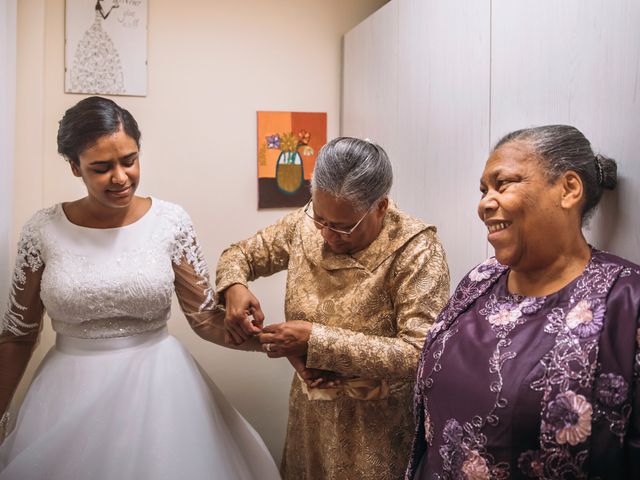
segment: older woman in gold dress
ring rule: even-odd
[[[270,358],[287,356],[298,371],[291,386],[287,435],[282,467],[284,479],[401,479],[410,446],[412,426],[411,399],[418,356],[429,327],[444,304],[449,293],[449,276],[445,256],[434,227],[400,212],[387,197],[392,183],[392,168],[384,149],[372,143],[352,138],[336,138],[320,150],[312,181],[312,202],[246,240],[234,244],[223,252],[218,266],[217,285],[227,309],[226,326],[230,342],[237,344],[256,334]],[[258,301],[247,287],[249,281],[286,269],[288,273],[285,303],[285,322],[261,327],[264,318]]]

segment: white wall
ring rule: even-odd
[[[640,228],[635,211],[640,199],[640,162],[636,161],[640,145],[640,2],[629,0],[606,2],[600,0],[534,1],[484,0],[393,0],[345,35],[344,97],[342,134],[374,138],[389,150],[396,178],[393,194],[401,208],[438,226],[452,273],[452,287],[473,266],[490,254],[485,231],[476,214],[479,180],[490,147],[505,133],[522,127],[554,123],[576,124],[592,142],[595,149],[618,160],[620,184],[617,190],[604,196],[601,208],[592,221],[588,237],[593,244],[640,263]]]
[[[212,271],[224,246],[245,237],[282,216],[286,210],[257,211],[256,110],[327,111],[329,138],[338,135],[341,92],[342,35],[381,5],[386,0],[242,0],[184,0],[180,2],[149,1],[149,94],[146,98],[114,97],[134,114],[142,129],[142,193],[182,204],[191,214]],[[37,208],[82,196],[85,191],[56,152],[55,140],[58,122],[65,110],[83,97],[63,94],[64,22],[64,0],[20,0],[18,7],[18,71],[16,157],[13,236],[16,240],[20,226]],[[285,433],[288,391],[293,372],[285,360],[269,360],[260,355],[231,351],[202,342],[188,328],[176,305],[169,329],[182,340],[231,401],[259,431],[276,459],[280,458]],[[255,289],[270,322],[283,321],[283,274],[255,283]],[[48,325],[26,379],[54,339]]]
[[[0,3],[0,299],[7,298],[10,282],[10,270],[9,266],[11,251],[12,205],[15,119],[16,44],[16,0],[6,0]]]

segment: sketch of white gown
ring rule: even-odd
[[[103,29],[103,23],[111,11],[105,15],[100,4],[101,0],[97,1],[95,11],[95,20],[89,29],[85,32],[76,49],[70,73],[70,80],[71,92],[76,93],[107,94],[120,94],[125,93],[123,71],[118,51],[110,37]]]
[[[68,220],[60,204],[40,211],[25,225],[18,250],[10,308],[0,323],[0,342],[37,342],[45,308],[57,333],[56,342],[41,363],[22,404],[14,429],[0,446],[0,480],[280,480],[277,468],[259,435],[227,401],[178,340],[166,332],[174,290],[190,326],[206,338],[223,342],[223,329],[210,321],[218,315],[208,271],[187,212],[177,205],[152,198],[152,208],[137,222],[120,228],[96,229],[75,225]]]

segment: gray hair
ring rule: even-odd
[[[585,200],[582,210],[582,223],[586,223],[593,213],[600,200],[604,189],[615,189],[617,182],[617,166],[614,160],[599,154],[594,154],[590,143],[582,133],[576,127],[565,125],[549,125],[518,130],[505,135],[494,147],[494,151],[504,144],[514,141],[522,141],[531,146],[542,161],[541,163],[549,180],[554,181],[565,172],[572,171],[579,175],[583,183]]]
[[[317,157],[311,182],[312,190],[320,189],[338,198],[349,200],[358,210],[367,210],[380,198],[387,195],[391,188],[393,179],[392,166],[386,153],[382,147],[368,141],[350,137],[339,137],[332,140],[322,147]]]

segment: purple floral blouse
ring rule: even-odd
[[[506,286],[507,268],[492,258],[472,270],[461,282],[429,334],[421,357],[415,393],[416,432],[406,479],[597,479],[640,479],[640,267],[616,256],[592,249],[592,257],[583,274],[561,290],[545,297],[525,297],[509,293]]]

